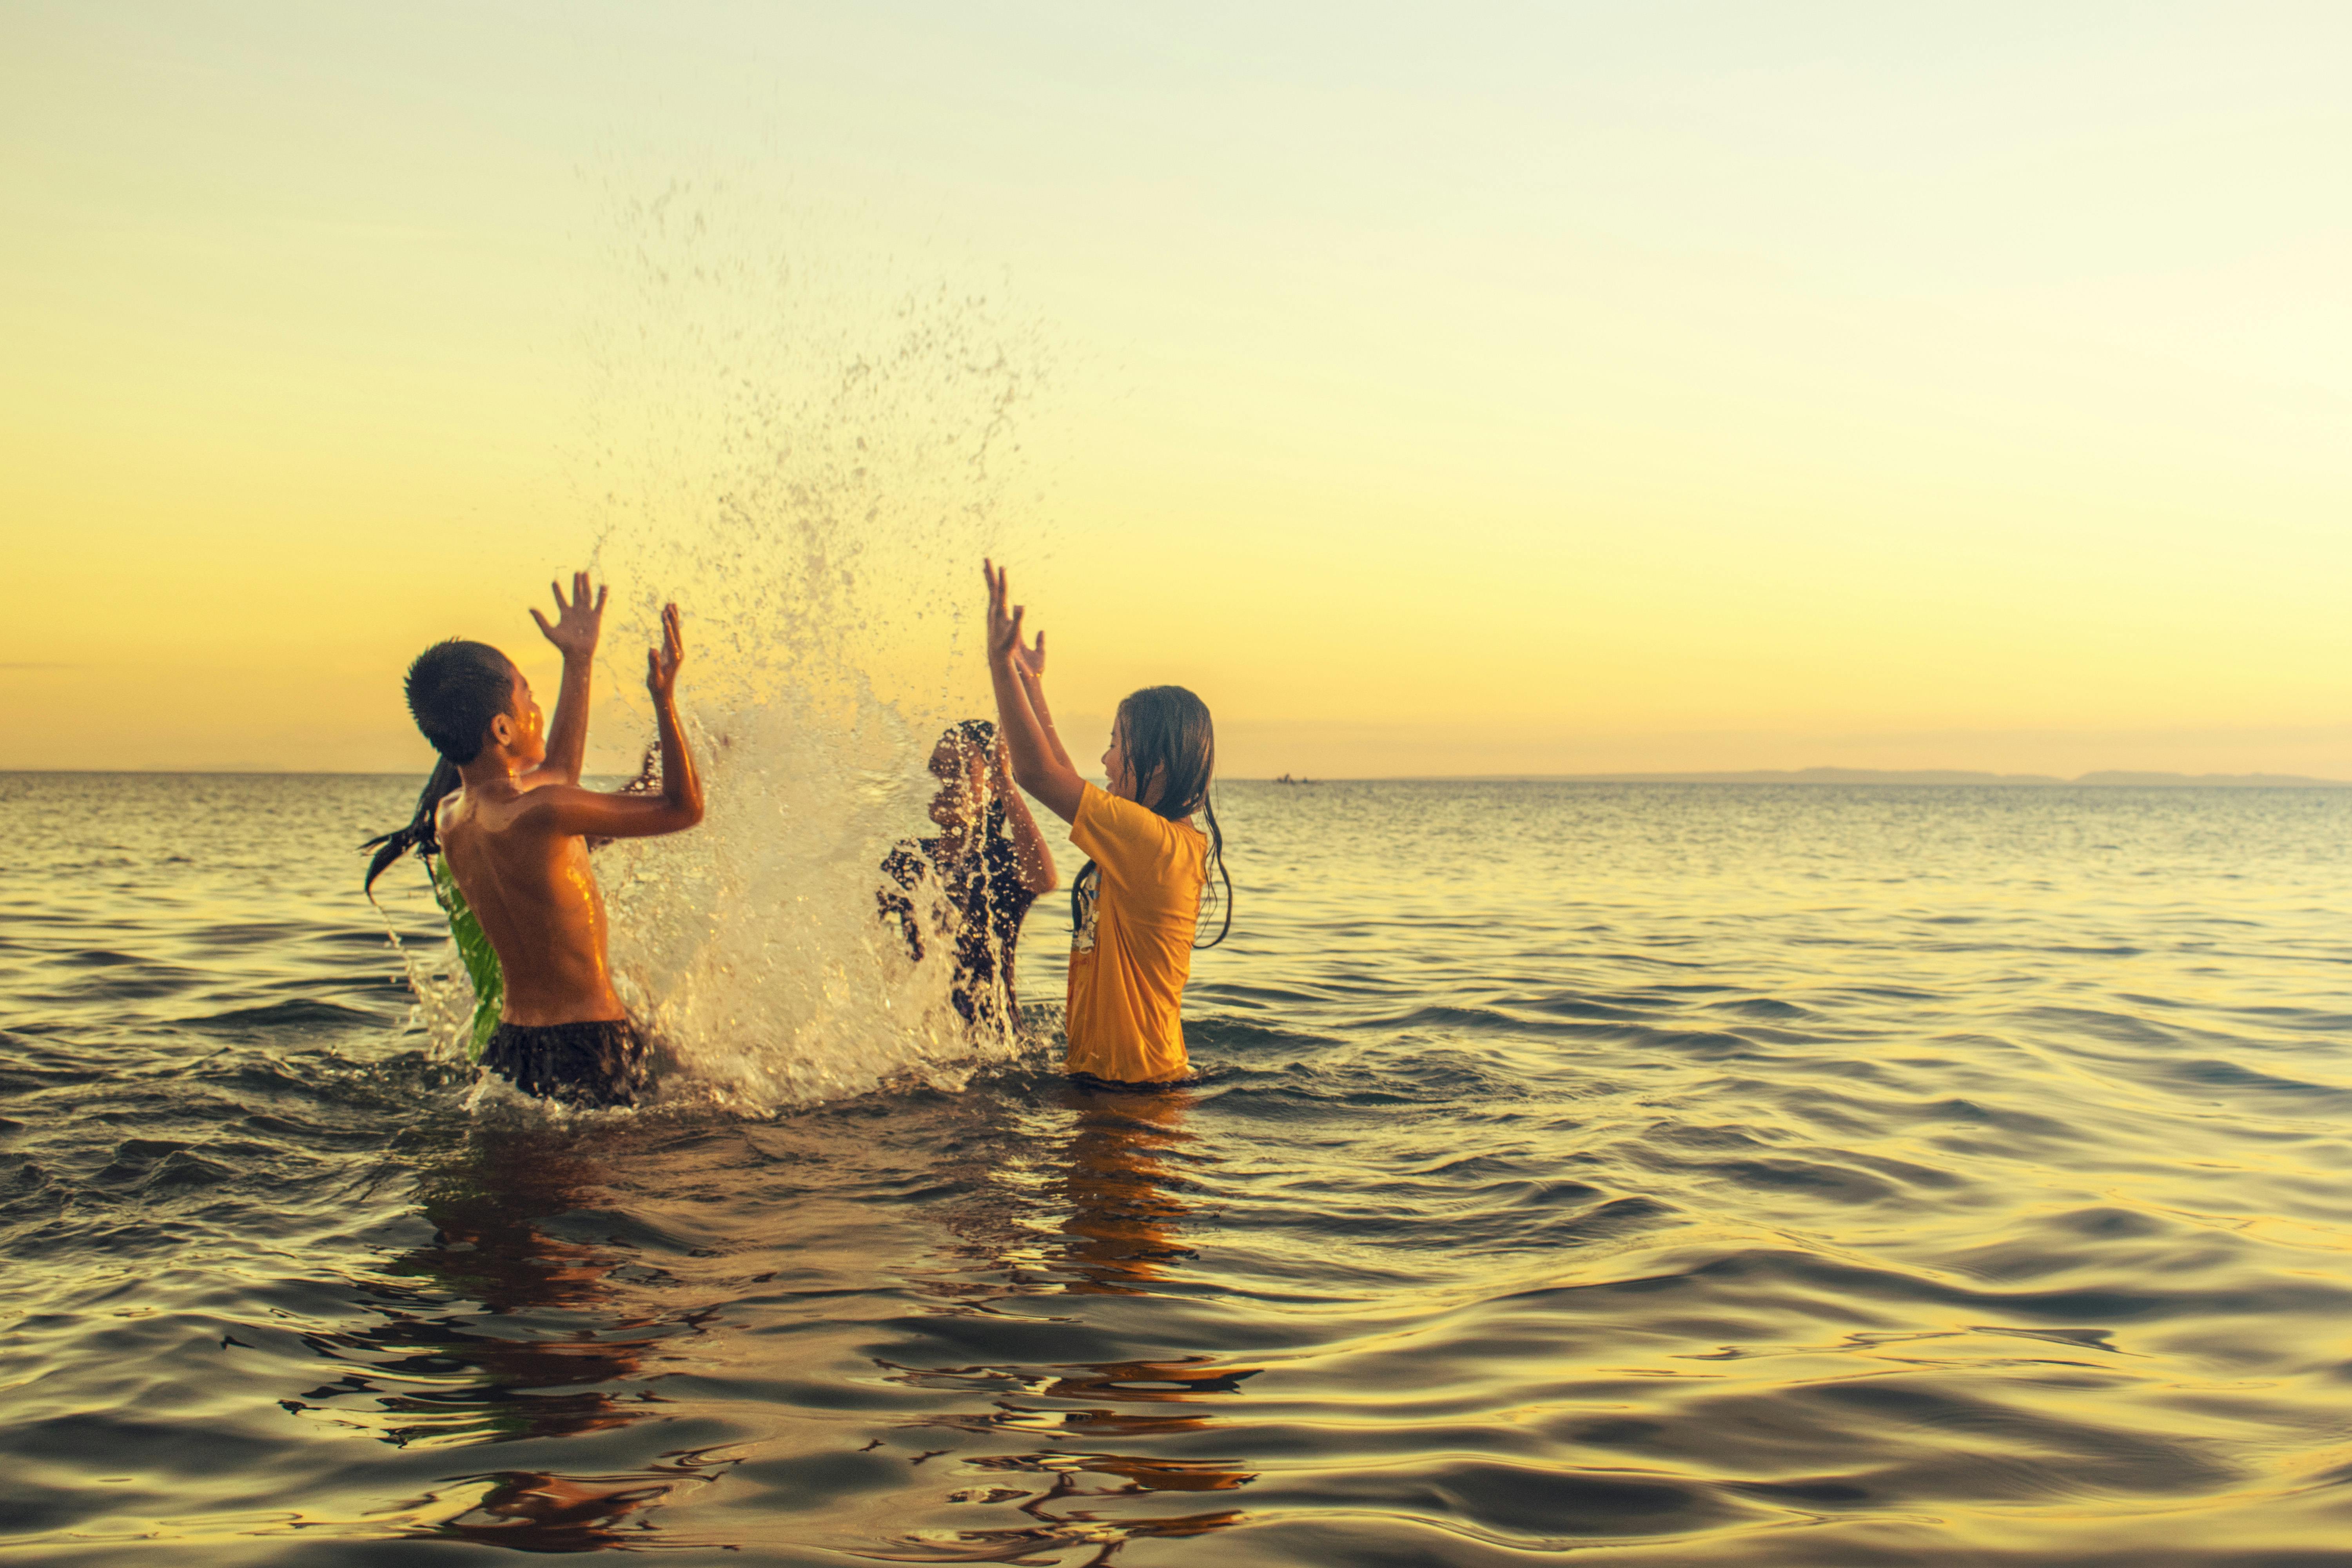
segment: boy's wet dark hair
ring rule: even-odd
[[[1170,685],[1141,689],[1123,700],[1114,718],[1114,730],[1122,741],[1126,760],[1136,782],[1139,802],[1168,820],[1180,821],[1197,813],[1205,815],[1210,848],[1207,859],[1223,893],[1204,880],[1203,907],[1222,910],[1223,919],[1218,936],[1196,947],[1214,947],[1231,932],[1232,884],[1223,859],[1222,832],[1210,796],[1215,761],[1213,725],[1207,704],[1185,688]],[[1082,923],[1083,900],[1099,879],[1099,868],[1090,859],[1071,885],[1074,930]]]
[[[504,654],[487,644],[452,638],[430,647],[411,664],[404,679],[405,697],[418,728],[441,755],[421,794],[412,820],[402,829],[367,840],[361,847],[374,850],[362,887],[365,892],[392,863],[412,850],[424,859],[438,854],[436,826],[438,804],[459,786],[458,766],[478,757],[493,719],[510,710],[515,668]]]
[[[488,644],[452,638],[429,647],[412,663],[404,680],[406,700],[418,728],[444,758],[461,766],[478,756],[493,719],[510,710],[515,668],[504,654]]]

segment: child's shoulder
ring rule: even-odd
[[[1119,846],[1130,853],[1192,858],[1205,858],[1208,841],[1206,836],[1191,819],[1171,820],[1148,807],[1089,785],[1075,826],[1074,840],[1092,840],[1104,847]]]
[[[557,826],[562,802],[557,798],[561,786],[548,785],[534,789],[503,791],[494,787],[456,791],[440,805],[437,826],[442,841],[486,844],[540,837]]]

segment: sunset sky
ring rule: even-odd
[[[1054,642],[1062,710],[1093,723],[1131,686],[1181,680],[1216,710],[1227,773],[1366,775],[1834,766],[2352,773],[2352,10],[2336,4],[1286,5],[231,5],[12,2],[0,16],[0,766],[422,770],[396,679],[419,647],[453,633],[536,649],[525,606],[623,515],[691,532],[738,500],[749,409],[774,449],[922,454],[999,380],[1019,390],[981,503],[926,490],[940,559],[898,541],[875,552],[922,602],[977,602],[977,550],[998,552]],[[804,439],[784,388],[827,384],[906,319],[929,323],[893,391]],[[916,470],[881,455],[867,483],[912,508]],[[967,624],[963,664],[920,647],[982,702]]]

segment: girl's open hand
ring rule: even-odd
[[[559,616],[552,626],[535,606],[530,612],[545,637],[568,658],[593,656],[598,642],[607,588],[598,587],[591,605],[589,573],[574,573],[572,598],[567,603],[560,584],[551,584]]]
[[[1015,668],[1033,680],[1042,679],[1045,663],[1045,634],[1041,629],[1035,636],[1034,646],[1015,645]]]
[[[1022,655],[1021,626],[1025,606],[1008,606],[1007,570],[995,568],[992,561],[983,560],[983,573],[990,591],[987,626],[988,656],[992,666],[1000,663],[1017,668]]]
[[[673,603],[666,605],[662,613],[663,639],[660,646],[648,650],[647,689],[657,702],[667,702],[673,698],[676,679],[684,657],[678,609]]]

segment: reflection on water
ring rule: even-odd
[[[551,1235],[543,1222],[590,1207],[614,1152],[574,1127],[489,1122],[473,1127],[417,1168],[417,1209],[435,1228],[430,1242],[394,1256],[358,1299],[379,1318],[362,1331],[307,1336],[314,1350],[352,1369],[281,1404],[288,1411],[373,1436],[396,1447],[467,1447],[615,1430],[656,1414],[661,1396],[641,1385],[644,1362],[678,1334],[698,1332],[715,1308],[651,1321],[612,1311],[623,1252]],[[573,1552],[622,1543],[625,1531],[650,1526],[632,1516],[668,1497],[677,1485],[708,1481],[732,1461],[720,1456],[675,1455],[650,1469],[610,1477],[504,1469],[453,1478],[421,1504],[445,1515],[426,1533],[540,1552]],[[458,1301],[473,1303],[481,1317],[449,1312]]]
[[[878,1363],[892,1377],[915,1386],[996,1388],[985,1413],[942,1415],[922,1423],[991,1437],[1024,1434],[1068,1446],[971,1457],[966,1468],[1007,1482],[951,1492],[950,1501],[1013,1503],[1039,1522],[1032,1529],[929,1531],[906,1537],[923,1561],[1015,1561],[1040,1549],[1093,1547],[1088,1562],[1108,1563],[1131,1539],[1201,1535],[1239,1521],[1238,1508],[1169,1513],[1160,1493],[1234,1492],[1254,1479],[1254,1471],[1231,1463],[1125,1454],[1095,1447],[1126,1437],[1201,1434],[1216,1429],[1215,1405],[1261,1369],[1223,1364],[1202,1353],[1160,1360],[1074,1363],[1047,1368],[958,1366],[918,1369]],[[1194,1098],[1189,1090],[1132,1095],[1060,1088],[1051,1100],[1072,1114],[1053,1162],[1063,1211],[1056,1222],[1012,1211],[1001,1231],[1018,1233],[1021,1221],[1055,1224],[1054,1237],[1040,1247],[1007,1248],[1001,1260],[1009,1291],[1144,1295],[1187,1258],[1179,1227],[1189,1207],[1171,1191],[1196,1140],[1184,1124]],[[959,1289],[950,1298],[969,1309],[976,1297]],[[970,1248],[958,1247],[958,1262],[970,1266]]]
[[[1185,1090],[1140,1095],[1111,1094],[1068,1090],[1076,1116],[1062,1163],[1068,1216],[1063,1223],[1059,1262],[1076,1277],[1065,1287],[1074,1291],[1137,1292],[1164,1277],[1167,1266],[1184,1257],[1177,1229],[1188,1207],[1168,1190],[1181,1182],[1178,1167],[1197,1140],[1182,1125],[1193,1096]]]
[[[537,1472],[498,1472],[457,1479],[452,1487],[419,1501],[444,1510],[473,1492],[476,1500],[458,1512],[415,1534],[430,1539],[465,1541],[512,1550],[546,1553],[583,1552],[643,1543],[656,1523],[637,1511],[667,1499],[677,1486],[708,1481],[724,1466],[701,1467],[686,1456],[670,1467],[677,1481],[654,1479],[660,1468],[628,1476],[569,1478]]]
[[[503,1562],[515,1553],[658,1549],[726,1563],[997,1562],[1045,1564],[1667,1564],[2271,1565],[2343,1562],[2352,1532],[2352,1191],[2345,893],[2352,797],[2308,793],[1229,785],[1245,927],[1199,965],[1187,1025],[1202,1082],[1169,1097],[1076,1093],[1030,1056],[952,1091],[920,1085],[753,1116],[684,1095],[640,1112],[559,1116],[471,1096],[469,1077],[424,1052],[379,926],[351,894],[347,845],[403,808],[413,780],[0,781],[0,1556],[100,1563],[161,1550],[211,1563]],[[1055,923],[1037,920],[1023,963],[1034,1003],[1055,990]],[[412,941],[436,925],[423,900],[393,911]]]

